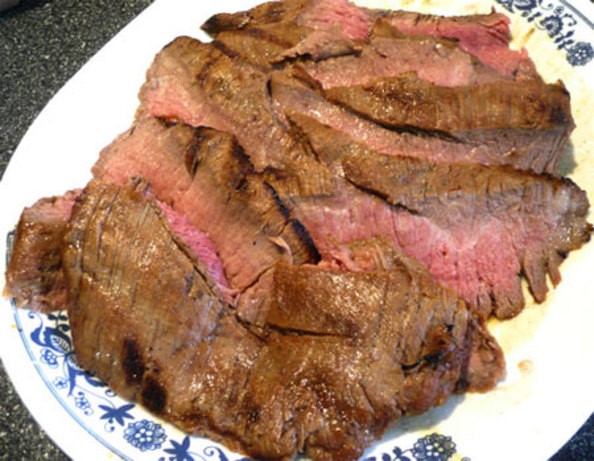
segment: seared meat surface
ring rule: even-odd
[[[472,343],[490,341],[487,331],[475,325],[464,301],[437,284],[422,266],[401,256],[391,256],[388,270],[349,272],[279,263],[275,268],[265,329],[257,337],[235,317],[232,309],[222,301],[208,273],[178,240],[152,198],[141,190],[143,184],[120,186],[91,181],[75,208],[64,237],[63,266],[69,286],[68,308],[78,360],[82,366],[102,377],[118,394],[141,401],[147,408],[190,432],[209,435],[257,458],[284,459],[302,451],[316,459],[355,460],[367,445],[380,436],[390,422],[404,415],[420,413],[444,401],[459,385],[474,386],[465,373]],[[493,382],[503,374],[501,350],[492,342],[491,352],[500,361],[489,370]]]

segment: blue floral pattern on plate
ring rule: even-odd
[[[456,453],[456,445],[451,437],[436,433],[432,433],[416,440],[411,448],[404,450],[399,447],[394,447],[391,453],[384,453],[379,456],[366,457],[363,461],[446,461],[452,458]],[[464,457],[460,461],[470,461],[470,458]]]
[[[567,61],[573,66],[583,66],[591,62],[594,58],[594,48],[591,43],[579,40],[576,30],[579,18],[594,30],[594,24],[570,5],[562,1],[557,2],[550,0],[494,0],[499,4],[512,13],[517,14],[547,33],[558,49],[565,52]]]

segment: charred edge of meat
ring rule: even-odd
[[[225,43],[215,39],[211,42],[212,46],[222,53],[228,57],[232,59],[237,59],[241,57],[241,55],[237,52],[228,47]]]
[[[305,226],[297,219],[294,218],[290,220],[290,224],[293,228],[295,232],[307,245],[312,264],[318,264],[322,258],[320,253],[315,245],[313,240]]]
[[[287,123],[283,116],[279,111],[274,108],[275,103],[274,102],[272,94],[272,79],[270,73],[266,78],[265,91],[266,99],[270,113],[273,119],[279,126],[288,131]],[[266,167],[269,171],[272,167]]]
[[[156,120],[165,128],[171,128],[181,124],[177,121],[176,120],[160,117],[155,117]],[[137,128],[136,125],[137,124],[133,125],[130,131],[130,134],[133,134],[136,128]]]
[[[220,58],[212,53],[211,52],[208,56],[203,59],[202,64],[198,72],[194,76],[194,82],[197,86],[201,87],[205,87],[205,83],[208,79],[210,74],[210,70],[212,66],[216,64],[219,59]]]
[[[123,341],[122,348],[123,348],[122,361],[122,365],[125,376],[126,383],[129,385],[140,385],[142,381],[146,368],[136,340],[128,338]]]
[[[291,213],[289,207],[287,207],[280,197],[275,189],[269,184],[265,182],[264,185],[274,200],[279,210],[285,219],[289,220],[291,217]]]
[[[310,138],[302,127],[294,119],[290,114],[285,114],[289,125],[288,131],[291,137],[296,140],[306,153],[317,160],[320,164],[325,164],[312,144]]]
[[[202,156],[204,152],[208,152],[208,148],[207,144],[211,142],[218,142],[220,133],[208,127],[198,127],[194,129],[194,134],[187,146],[184,159],[186,170],[193,178],[195,176],[202,160]],[[254,168],[249,158],[237,140],[233,138],[231,154],[237,161],[241,169],[241,174],[236,183],[230,184],[231,187],[239,191],[245,182],[245,176],[254,173]]]
[[[319,93],[325,97],[323,93],[323,87],[321,83],[317,80],[312,77],[303,67],[298,64],[294,64],[289,70],[288,75],[313,90]]]
[[[314,331],[304,329],[287,327],[283,327],[268,323],[266,325],[266,329],[279,333],[284,336],[304,336],[324,338],[349,338],[353,336],[353,332],[349,331],[342,333],[338,332],[334,333]]]
[[[297,219],[292,217],[290,208],[285,204],[273,186],[268,183],[264,182],[264,185],[271,195],[283,217],[287,220],[287,224],[291,226],[297,235],[306,245],[313,264],[318,264],[321,260],[321,256],[309,232],[303,224]]]
[[[142,404],[150,411],[156,413],[157,415],[162,414],[167,402],[167,392],[157,379],[149,375],[143,381],[140,395]]]
[[[233,14],[222,13],[213,15],[202,24],[201,29],[211,36],[215,36],[219,33],[228,30],[243,29],[249,24],[252,18],[248,11],[245,12]]]
[[[447,358],[449,354],[453,353],[456,349],[453,337],[452,338],[453,325],[447,324],[442,327],[439,331],[433,333],[429,340],[429,347],[431,351],[425,354],[417,361],[411,364],[402,364],[401,366],[404,372],[411,371],[421,366],[437,366],[441,362]]]
[[[345,180],[350,184],[359,190],[364,192],[368,194],[379,198],[387,203],[391,207],[398,210],[403,210],[414,216],[420,216],[422,215],[420,211],[416,209],[410,207],[403,204],[397,203],[390,201],[390,197],[386,194],[384,194],[379,191],[368,188],[359,184],[355,182],[350,178],[348,174],[345,174]],[[343,167],[344,169],[344,162]]]
[[[282,56],[282,58],[276,58],[272,63],[272,68],[276,70],[282,70],[292,65],[293,66],[300,67],[300,63],[307,63],[312,62],[319,63],[325,61],[347,56],[359,57],[364,49],[359,47],[358,49],[346,50],[342,52],[333,53],[322,57],[312,55],[310,52],[307,52],[293,56]]]

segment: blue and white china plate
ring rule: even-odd
[[[594,409],[594,373],[592,369],[594,346],[594,244],[587,244],[582,250],[572,253],[562,267],[563,281],[543,305],[531,305],[516,319],[489,325],[506,352],[508,377],[493,392],[452,397],[447,404],[418,417],[403,419],[364,455],[367,461],[460,460],[490,461],[507,459],[546,460],[583,424]],[[86,183],[99,150],[130,125],[138,102],[136,96],[153,56],[169,41],[182,34],[204,38],[198,27],[205,19],[222,10],[237,11],[254,6],[255,0],[204,2],[194,0],[157,0],[88,62],[49,103],[30,128],[13,157],[0,184],[0,254],[6,254],[10,234],[23,208],[44,196],[57,195]],[[101,460],[124,459],[166,461],[235,461],[244,458],[207,439],[190,437],[144,411],[141,407],[118,398],[108,387],[79,368],[74,357],[66,314],[43,315],[15,309],[9,300],[3,298],[0,302],[0,336],[2,361],[23,401],[47,433],[73,460]],[[577,128],[572,137],[574,166],[570,175],[587,193],[594,204],[594,75],[594,7],[591,2],[575,0],[458,0],[378,0],[364,4],[447,14],[487,12],[493,7],[511,16],[514,46],[527,48],[546,80],[562,79],[570,91]],[[5,272],[4,256],[0,260],[0,274]]]

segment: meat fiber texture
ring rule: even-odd
[[[205,435],[259,459],[289,459],[300,453],[319,460],[354,460],[396,420],[444,403],[452,392],[490,391],[506,373],[503,353],[484,325],[489,317],[509,318],[519,314],[525,305],[524,279],[535,302],[544,302],[550,285],[561,283],[560,265],[567,254],[588,242],[593,227],[586,220],[589,208],[585,192],[558,171],[574,126],[569,95],[561,82],[545,84],[524,50],[510,50],[508,19],[500,14],[447,17],[362,8],[343,0],[287,0],[261,4],[246,12],[216,14],[201,27],[213,37],[209,44],[186,36],[175,39],[156,55],[139,94],[140,103],[133,125],[102,150],[92,170],[94,178],[84,189],[38,201],[21,215],[7,272],[7,292],[19,305],[45,311],[67,307],[78,361],[125,398],[137,400],[157,415],[193,434]]]

